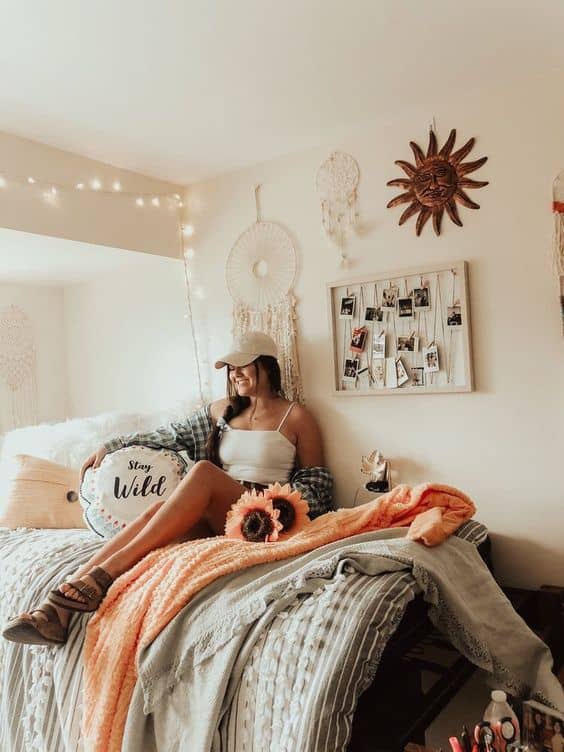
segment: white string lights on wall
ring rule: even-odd
[[[192,281],[193,275],[191,265],[196,256],[195,248],[191,245],[187,246],[186,243],[191,239],[195,232],[194,226],[190,224],[183,224],[180,208],[178,214],[178,232],[180,252],[183,262],[186,297],[186,311],[185,318],[189,321],[198,383],[199,398],[202,406],[206,403],[205,396],[209,391],[208,370],[208,362],[200,353],[198,338],[195,331],[192,300]],[[203,287],[197,287],[194,291],[194,295],[200,299],[205,299],[205,293]]]
[[[119,195],[125,199],[130,199],[137,207],[151,207],[158,208],[162,205],[171,208],[183,208],[183,202],[179,193],[140,192],[124,190],[120,181],[116,179],[108,182],[111,187],[106,187],[100,178],[94,177],[87,181],[81,181],[71,184],[37,178],[32,175],[7,177],[0,174],[0,189],[4,190],[14,186],[27,188],[49,203],[53,203],[53,198],[62,193],[68,193],[77,192],[86,193],[90,192],[102,195]]]

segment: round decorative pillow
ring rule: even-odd
[[[90,468],[86,471],[80,488],[80,498],[84,513],[84,520],[90,529],[104,538],[110,538],[132,521],[157,501],[165,501],[171,494],[187,472],[188,464],[180,454],[171,450],[157,450],[142,446],[132,446],[109,453],[105,456],[99,468],[94,469]]]

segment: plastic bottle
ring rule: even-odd
[[[520,730],[518,718],[507,701],[507,696],[505,692],[500,690],[495,690],[491,692],[491,700],[486,709],[483,716],[483,720],[488,722],[493,729],[497,724],[501,724],[498,728],[494,742],[495,749],[499,752],[505,752],[506,746],[513,742],[519,742],[520,738]],[[516,738],[511,738],[514,732]],[[513,729],[510,727],[513,723]]]

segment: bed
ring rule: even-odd
[[[451,570],[453,582],[477,575],[492,599],[501,594],[477,552],[487,546],[487,529],[477,521],[468,521],[443,545],[433,549],[403,540],[404,529],[381,531],[349,538],[315,552],[306,576],[298,569],[303,556],[279,565],[294,569],[293,587],[283,597],[272,598],[268,610],[246,621],[246,628],[225,644],[225,666],[212,683],[210,665],[202,659],[200,675],[191,674],[191,653],[182,654],[183,639],[198,613],[190,603],[169,624],[145,653],[128,715],[122,749],[126,752],[170,752],[189,748],[191,752],[343,752],[378,748],[373,725],[373,708],[359,701],[378,686],[378,670],[387,647],[401,646],[404,633],[417,625],[429,606],[435,623],[471,663],[492,668],[493,648],[456,627],[454,600],[457,587],[441,581],[443,571]],[[68,642],[61,648],[22,646],[0,639],[0,749],[4,752],[77,752],[85,748],[81,733],[82,651],[89,615],[76,615],[72,617]],[[33,606],[102,544],[89,530],[24,529],[0,528],[0,622]],[[541,678],[536,687],[526,686],[527,678],[502,649],[495,661],[498,684],[545,701],[560,700],[549,666],[549,658],[508,605],[501,603],[508,629],[521,633],[523,650],[536,651],[534,674]],[[73,426],[66,446],[59,429],[57,454],[50,453],[54,436],[44,430],[43,446],[25,447],[49,459],[72,465],[89,447],[76,443],[76,435],[85,436],[83,427]],[[121,429],[106,418],[103,431],[90,430],[90,440],[97,443]],[[214,589],[208,585],[199,601],[199,609],[213,605]],[[238,581],[229,575],[213,584],[216,589]],[[261,578],[261,566],[250,568],[246,576]],[[11,441],[9,451],[22,451],[22,442]],[[476,618],[480,618],[480,602],[475,602]]]
[[[359,696],[373,683],[385,645],[398,628],[411,601],[419,597],[420,586],[409,570],[390,571],[374,576],[344,566],[330,575],[309,579],[305,587],[281,609],[265,628],[258,625],[252,636],[237,647],[237,657],[226,680],[219,722],[209,725],[210,747],[213,752],[238,752],[253,750],[293,750],[335,752],[348,749],[355,723],[362,727],[363,718],[354,718]],[[82,669],[81,649],[89,616],[73,616],[69,640],[65,648],[25,647],[3,641],[0,645],[0,747],[3,752],[20,752],[24,750],[71,751],[83,749],[80,730]],[[0,567],[3,574],[0,620],[33,604],[64,575],[101,545],[92,532],[81,530],[0,530]],[[189,706],[190,684],[180,677],[159,699],[157,712],[144,714],[141,691],[133,700],[124,746],[124,750],[184,750],[182,727]],[[483,543],[488,533],[482,525],[471,520],[458,531],[454,545],[475,547]],[[402,531],[389,531],[394,538]],[[180,627],[172,621],[171,629]]]

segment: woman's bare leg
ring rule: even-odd
[[[219,535],[223,534],[226,515],[230,507],[246,489],[214,464],[206,461],[196,463],[166,502],[165,501],[133,537],[111,551],[104,546],[92,559],[80,568],[81,577],[96,587],[96,583],[86,574],[94,566],[100,566],[114,578],[124,573],[149,552],[180,539],[191,539],[190,532],[203,520],[208,524],[212,534]],[[69,597],[74,598],[80,596],[68,583],[60,588]]]
[[[111,539],[104,544],[89,560],[79,567],[73,575],[68,578],[70,580],[75,580],[86,574],[94,567],[98,565],[133,539],[143,528],[156,513],[165,502],[156,502],[130,523]],[[71,613],[66,609],[55,606],[60,620],[65,627],[69,620]],[[46,620],[47,616],[42,612],[34,612],[33,610],[29,613],[35,613],[35,618]],[[67,583],[60,585],[61,592],[72,591],[73,589]]]

